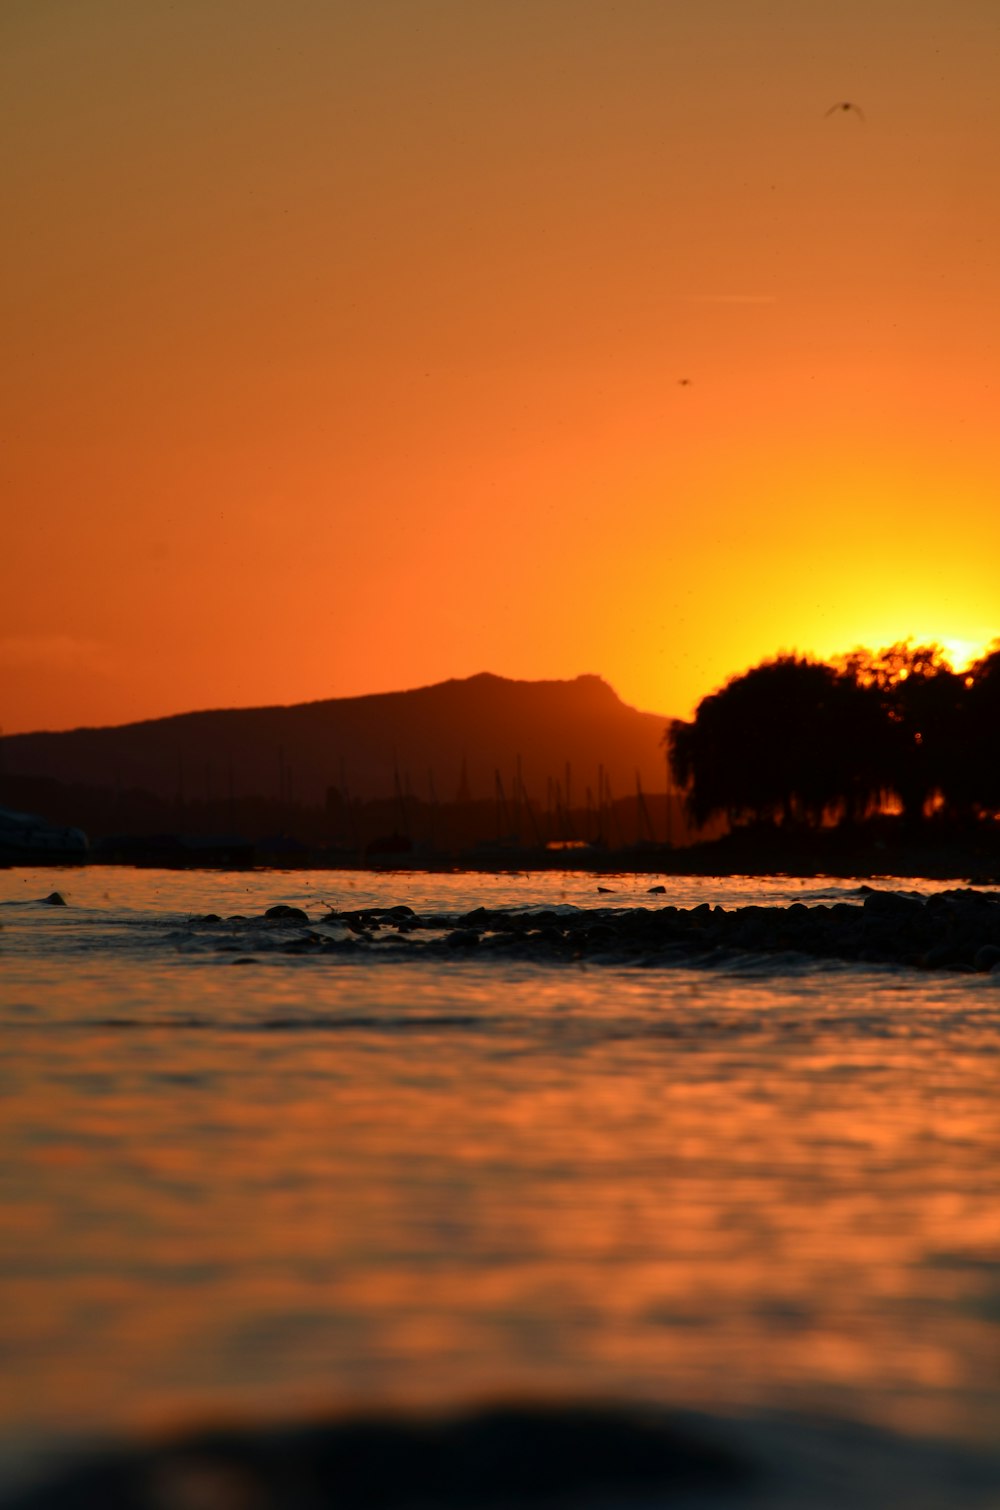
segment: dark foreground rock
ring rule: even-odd
[[[784,954],[868,964],[1000,974],[1000,893],[960,889],[929,895],[862,889],[855,900],[824,905],[750,906],[729,910],[705,903],[695,908],[648,907],[513,911],[480,907],[463,915],[418,915],[407,906],[331,911],[312,925],[298,908],[271,908],[262,919],[229,919],[240,931],[220,939],[217,947],[237,951],[329,954],[437,955],[454,959],[499,957],[510,959],[649,965],[724,963],[747,956]],[[214,914],[193,921],[194,926],[217,929],[220,920]]]
[[[726,1505],[741,1505],[760,1475],[747,1454],[693,1424],[650,1411],[570,1406],[555,1408],[505,1407],[450,1418],[362,1420],[283,1430],[202,1432],[154,1448],[114,1454],[74,1469],[11,1502],[10,1510],[249,1510],[402,1510],[418,1506],[446,1510],[462,1507],[621,1502],[621,1497],[674,1504],[677,1494],[726,1494]]]
[[[9,1510],[520,1510],[781,1510],[882,1510],[899,1505],[915,1510],[992,1510],[1000,1485],[1000,1461],[995,1452],[894,1433],[869,1424],[786,1415],[712,1416],[627,1405],[555,1404],[488,1407],[435,1418],[372,1417],[276,1428],[194,1431],[160,1443],[126,1447],[49,1474],[42,1485],[5,1501]]]

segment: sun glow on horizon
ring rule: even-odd
[[[861,648],[875,653],[896,644],[907,644],[913,647],[936,645],[942,650],[951,669],[958,672],[966,670],[987,655],[999,637],[987,633],[974,637],[967,637],[923,631],[863,639],[841,650],[838,654],[849,653],[855,649]]]
[[[961,670],[1000,635],[1000,527],[995,358],[1000,336],[994,248],[1000,238],[1000,197],[986,195],[1000,134],[990,7],[961,5],[900,37],[896,5],[883,0],[833,11],[726,0],[701,8],[413,0],[405,7],[148,3],[10,7],[10,45],[0,51],[0,117],[24,151],[9,182],[6,242],[5,549],[0,565],[0,722],[5,732],[116,724],[199,708],[287,704],[424,686],[486,670],[528,681],[598,673],[632,706],[682,718],[727,681],[779,653],[833,657],[861,647],[938,642]],[[854,76],[865,57],[867,124],[824,113]]]
[[[866,615],[845,632],[838,630],[816,638],[806,651],[826,660],[861,649],[874,653],[898,644],[907,644],[914,647],[935,645],[939,647],[953,670],[964,671],[990,653],[1000,642],[1000,619],[991,626],[980,617],[964,619],[959,615],[943,611],[937,616],[937,623],[948,627],[935,627],[934,619],[924,613],[912,615],[898,611],[890,601],[878,615]]]
[[[692,718],[701,700],[712,695],[757,666],[784,657],[804,658],[830,663],[857,651],[874,655],[895,645],[908,645],[913,648],[935,645],[942,651],[949,667],[956,672],[965,672],[1000,646],[1000,637],[995,630],[963,635],[937,633],[927,630],[916,632],[881,622],[876,631],[832,636],[821,641],[771,644],[758,653],[749,655],[740,665],[733,664],[708,679],[687,710],[669,709],[669,717]],[[635,706],[651,710],[657,707],[657,697],[636,696],[624,679],[611,677],[611,682],[621,697]]]
[[[976,640],[972,639],[942,636],[922,638],[918,643],[938,643],[945,652],[953,670],[964,671],[985,657],[997,643],[998,637],[993,635]]]

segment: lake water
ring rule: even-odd
[[[168,872],[97,869],[0,872],[2,1252],[0,1256],[0,1490],[59,1449],[207,1419],[261,1421],[514,1399],[642,1401],[821,1442],[827,1423],[861,1423],[859,1482],[873,1442],[900,1474],[917,1463],[911,1506],[1000,1505],[1000,1432],[1000,976],[947,975],[774,957],[732,965],[651,969],[432,958],[388,945],[361,958],[286,954],[287,933],[249,921],[211,930],[190,923],[204,913],[255,918],[276,902],[301,906],[316,920],[329,907],[401,904],[458,915],[476,906],[582,907],[861,901],[856,882],[547,875]],[[68,907],[41,901],[57,887]]]

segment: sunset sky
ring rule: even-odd
[[[118,722],[196,708],[287,702],[411,687],[484,670],[531,679],[599,672],[633,705],[682,717],[728,676],[783,648],[827,654],[915,635],[972,654],[1000,632],[1000,12],[991,0],[46,0],[3,0],[0,11],[3,350],[0,723],[5,731]]]

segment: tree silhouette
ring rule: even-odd
[[[897,799],[907,821],[916,822],[937,804],[953,817],[1000,810],[1000,643],[965,676],[955,674],[940,646],[903,641],[875,652],[860,648],[829,663],[783,655],[734,678],[699,704],[693,722],[673,724],[668,738],[671,766],[695,823],[722,816],[734,824],[745,820],[818,823],[859,820]]]
[[[964,757],[963,737],[965,681],[953,671],[942,648],[935,643],[914,645],[904,640],[874,653],[859,648],[834,663],[879,702],[881,713],[879,732],[870,753],[879,768],[880,786],[898,797],[905,817],[912,822],[922,817],[933,800],[939,799],[953,811],[961,810]]]
[[[994,642],[990,652],[971,667],[966,679],[965,766],[967,785],[965,793],[969,807],[985,814],[1000,814],[1000,640]]]
[[[699,704],[693,722],[674,724],[668,741],[674,777],[685,790],[691,816],[700,824],[720,814],[733,823],[746,819],[821,822],[826,817],[864,811],[879,794],[876,767],[869,768],[851,752],[866,749],[865,739],[878,724],[878,702],[851,676],[823,662],[783,655],[733,679]]]

